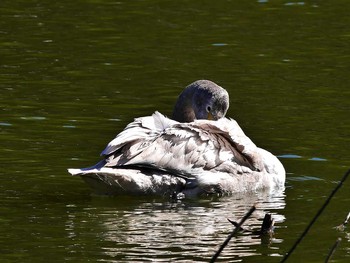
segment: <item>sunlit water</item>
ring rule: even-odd
[[[1,182],[0,187],[0,253],[2,262],[86,262],[189,261],[208,262],[233,228],[226,218],[238,221],[254,203],[258,209],[244,226],[257,231],[266,212],[272,213],[276,227],[274,237],[264,239],[246,232],[232,239],[218,259],[224,262],[278,262],[291,247],[350,166],[349,111],[350,26],[349,3],[344,1],[318,2],[282,1],[243,1],[81,1],[2,1],[0,8],[0,46],[1,50],[0,73],[0,141]],[[93,195],[83,181],[68,175],[65,168],[89,166],[96,163],[104,146],[135,117],[148,115],[157,110],[169,116],[177,96],[185,85],[202,78],[213,80],[228,90],[231,102],[228,116],[235,118],[249,137],[259,146],[272,152],[280,158],[287,171],[286,191],[271,195],[261,193],[251,196],[211,197],[201,199],[172,201],[166,197],[106,197]],[[334,227],[342,223],[349,211],[349,182],[346,182],[291,257],[290,262],[323,262],[339,236],[342,240],[333,257],[335,262],[348,262],[350,257],[349,228],[338,232]]]
[[[185,261],[191,260],[196,261],[208,262],[218,248],[219,244],[223,243],[222,237],[229,234],[233,227],[227,220],[227,218],[239,221],[249,209],[251,205],[255,203],[257,207],[257,211],[254,216],[250,218],[249,225],[258,230],[265,212],[272,212],[277,223],[281,223],[285,220],[283,215],[278,214],[284,207],[283,194],[272,197],[263,196],[235,197],[218,200],[196,200],[183,203],[154,202],[141,204],[130,211],[107,211],[101,218],[100,222],[106,230],[104,240],[109,241],[109,246],[104,248],[105,254],[117,259],[123,259],[131,261],[142,261],[146,259],[152,259],[156,261],[168,260]],[[277,238],[272,238],[265,243],[258,235],[242,234],[232,241],[235,245],[229,247],[221,257],[224,260],[239,260],[243,257],[261,254],[256,250],[261,249],[261,245],[275,247],[282,241]],[[127,249],[124,244],[128,244]],[[127,231],[128,235],[123,234]]]

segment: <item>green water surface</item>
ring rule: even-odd
[[[264,214],[270,212],[276,220],[275,236],[267,241],[246,233],[235,237],[219,258],[220,262],[280,262],[350,166],[350,123],[349,118],[350,100],[350,2],[342,0],[324,1],[259,0],[215,1],[157,1],[153,0],[135,1],[45,1],[41,0],[0,2],[0,144],[0,204],[0,262],[175,262],[208,262],[232,228],[225,218],[238,221],[255,202],[259,209],[246,224],[249,228],[258,229]],[[169,116],[178,95],[185,86],[198,79],[209,79],[226,88],[230,95],[230,108],[227,115],[237,120],[248,136],[259,146],[279,156],[287,171],[286,190],[276,196],[257,195],[185,200],[174,203],[166,198],[95,196],[80,179],[69,176],[65,168],[90,166],[96,163],[105,145],[135,117],[148,115],[157,110]],[[338,232],[334,227],[342,223],[350,209],[350,182],[346,182],[288,261],[293,262],[324,262],[330,249],[338,237],[342,239],[331,262],[348,262],[350,258],[350,228]]]

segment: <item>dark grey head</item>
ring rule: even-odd
[[[173,119],[180,122],[191,122],[197,119],[204,119],[217,120],[225,116],[229,106],[229,96],[226,90],[219,86],[213,82],[208,80],[198,80],[187,86],[184,90],[179,96],[174,108],[173,115]]]

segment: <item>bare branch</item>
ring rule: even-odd
[[[256,209],[256,207],[254,204],[250,209],[245,215],[234,229],[231,234],[227,237],[223,244],[221,245],[219,249],[214,255],[210,261],[211,263],[215,262],[218,257],[222,251],[227,245],[231,239],[239,230],[243,224],[250,216]]]

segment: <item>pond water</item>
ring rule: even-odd
[[[259,229],[264,213],[272,213],[276,227],[274,236],[268,240],[246,233],[233,238],[217,260],[223,262],[279,262],[303,231],[350,166],[349,76],[350,60],[349,1],[245,1],[101,1],[97,0],[77,1],[5,1],[0,5],[0,46],[1,50],[0,75],[0,142],[1,182],[0,187],[0,253],[2,262],[99,262],[139,262],[152,261],[208,262],[233,228],[226,218],[237,221],[256,203],[258,209],[245,224],[248,229]],[[90,166],[99,160],[99,154],[106,144],[135,117],[148,115],[157,110],[169,116],[177,96],[185,86],[197,79],[209,79],[228,89],[231,101],[228,116],[236,119],[246,133],[255,143],[279,156],[287,171],[286,191],[269,195],[260,192],[255,195],[202,198],[173,202],[167,198],[118,196],[112,197],[94,195],[81,179],[69,176],[65,168]],[[332,258],[333,262],[350,262],[350,228],[340,231],[333,228],[343,222],[350,209],[350,188],[348,180],[335,196],[288,261],[323,262],[337,238],[342,239]]]

